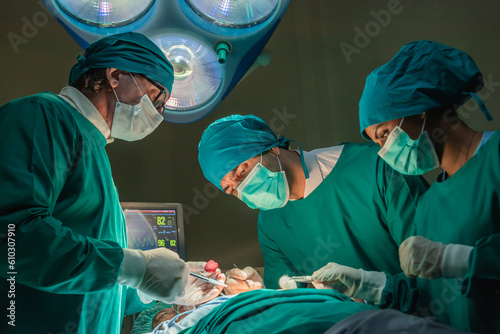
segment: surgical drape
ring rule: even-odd
[[[372,305],[354,302],[349,298],[333,290],[300,289],[276,291],[264,289],[244,292],[228,300],[213,310],[191,328],[181,331],[180,333],[280,333],[322,333],[335,324],[353,314],[376,308]]]

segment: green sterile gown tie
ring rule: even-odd
[[[11,269],[7,265],[7,238],[8,228],[14,226],[15,254],[15,298],[8,299],[5,294],[1,299],[0,306],[4,311],[13,299],[15,303],[15,328],[8,325],[5,317],[1,321],[0,332],[7,333],[14,329],[20,333],[118,333],[125,309],[127,287],[116,284],[119,269],[123,259],[123,248],[127,247],[125,224],[116,189],[113,182],[108,158],[105,150],[106,140],[99,130],[74,108],[53,93],[42,93],[9,102],[0,108],[0,221],[1,252],[0,271],[4,278]],[[5,293],[9,287],[6,279],[1,279],[0,288]]]
[[[427,184],[421,177],[403,176],[388,166],[377,154],[380,147],[372,143],[356,144],[346,143],[333,169],[311,194],[303,199],[288,202],[283,208],[260,212],[258,223],[260,245],[263,253],[265,266],[265,284],[267,288],[279,288],[278,281],[282,275],[310,275],[316,270],[331,262],[366,270],[386,271],[392,273],[400,272],[398,253],[399,244],[414,233],[412,223],[418,198],[427,188]]]
[[[498,131],[478,151],[469,161],[452,176],[444,181],[434,183],[419,200],[415,222],[417,235],[446,244],[460,244],[474,246],[468,260],[468,270],[463,279],[439,279],[429,280],[408,278],[404,275],[390,276],[383,294],[383,306],[397,308],[407,312],[416,312],[434,316],[457,329],[490,333],[500,333],[500,131]]]

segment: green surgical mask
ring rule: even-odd
[[[288,202],[289,196],[289,188],[285,173],[282,169],[279,157],[277,157],[280,168],[280,172],[272,172],[262,165],[262,153],[261,156],[261,162],[257,163],[240,185],[237,188],[238,198],[248,205],[252,209],[270,210],[282,207]]]
[[[399,126],[396,126],[391,132],[384,145],[378,153],[381,158],[390,166],[397,171],[403,174],[410,175],[421,175],[440,166],[439,160],[433,144],[428,134],[424,129],[425,125],[425,118],[420,135],[417,140],[412,140],[405,131],[401,129],[403,118]]]

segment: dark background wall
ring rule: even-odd
[[[117,141],[107,147],[116,184],[122,201],[181,202],[187,207],[186,232],[189,260],[217,260],[225,269],[235,263],[241,267],[246,265],[263,266],[263,261],[258,244],[256,226],[257,212],[248,208],[239,201],[214,190],[203,177],[197,161],[197,145],[204,129],[216,119],[235,113],[256,115],[273,125],[276,130],[301,143],[305,150],[334,145],[344,141],[360,142],[357,105],[363,89],[366,76],[375,68],[386,62],[406,43],[421,39],[429,39],[464,50],[474,58],[489,84],[482,91],[487,106],[495,119],[488,123],[472,103],[467,108],[466,120],[474,129],[491,130],[500,129],[500,69],[497,62],[500,57],[500,1],[467,1],[403,0],[399,1],[293,0],[266,48],[273,55],[268,67],[258,69],[237,85],[229,95],[210,115],[195,123],[182,125],[165,123],[144,140],[132,143]],[[58,92],[66,83],[69,70],[82,50],[53,17],[43,21],[43,2],[21,0],[11,3],[0,12],[0,104],[11,99],[43,91]],[[36,31],[27,31],[25,43],[13,47],[8,37],[9,32],[23,36],[22,28],[26,20],[37,23]],[[347,57],[340,47],[347,44],[357,49]],[[369,32],[364,39],[358,31]]]

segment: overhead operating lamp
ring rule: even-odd
[[[176,123],[186,123],[195,121],[207,115],[222,101],[247,72],[251,72],[258,63],[266,65],[269,61],[269,55],[263,52],[264,47],[279,23],[290,0],[92,0],[43,0],[47,6],[76,41],[85,49],[93,41],[107,35],[131,31],[143,33],[155,42],[173,65],[175,78],[170,98],[167,102],[164,114],[165,120]]]

